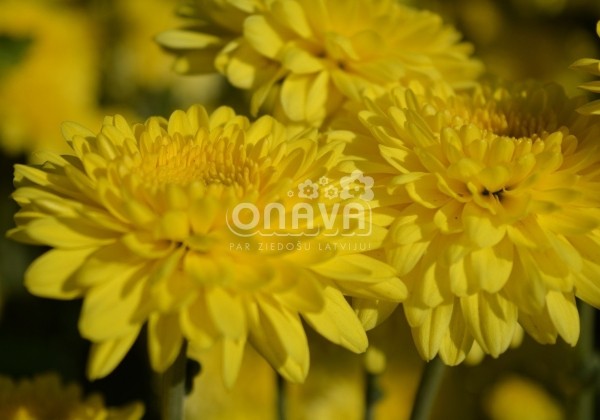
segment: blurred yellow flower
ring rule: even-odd
[[[579,60],[572,64],[572,68],[573,68],[585,71],[595,76],[600,76],[600,59],[595,59],[585,58]],[[587,115],[600,115],[600,100],[595,100],[579,109],[580,112]],[[594,93],[600,93],[600,81],[591,81],[593,82],[587,82],[579,87]],[[600,21],[598,21],[596,27],[596,32],[600,38]]]
[[[277,397],[276,381],[274,372],[261,356],[250,347],[245,351],[244,360],[240,368],[239,376],[235,384],[230,388],[225,387],[221,380],[221,356],[215,348],[200,352],[194,355],[200,361],[202,368],[201,373],[195,377],[192,392],[185,398],[185,419],[220,420],[276,420],[276,406],[275,402]],[[314,347],[311,347],[311,365],[313,364]],[[315,368],[311,366],[311,372]]]
[[[160,87],[173,83],[173,74],[171,70],[171,61],[153,40],[154,36],[158,33],[166,30],[175,25],[178,19],[172,12],[177,0],[124,0],[114,3],[115,10],[114,12],[123,28],[123,33],[118,42],[113,46],[115,50],[115,71],[124,79],[123,84],[129,84],[133,81],[137,84],[147,87]]]
[[[54,247],[31,265],[25,276],[26,287],[35,295],[65,299],[85,297],[79,324],[82,335],[93,342],[88,373],[94,379],[110,373],[131,347],[141,328],[148,320],[150,362],[155,371],[164,371],[175,359],[185,338],[189,341],[193,352],[216,346],[221,349],[223,376],[227,386],[235,381],[247,339],[288,381],[302,382],[309,368],[309,352],[302,319],[324,337],[357,353],[367,348],[367,336],[344,295],[398,301],[407,293],[390,266],[360,251],[380,247],[387,230],[353,218],[340,217],[321,211],[338,210],[347,201],[330,200],[318,189],[331,181],[343,159],[341,152],[349,132],[331,132],[324,136],[311,129],[290,137],[284,126],[269,116],[252,123],[223,106],[210,115],[198,105],[185,112],[175,111],[168,120],[154,117],[132,127],[120,116],[107,118],[99,135],[70,122],[62,128],[76,156],[42,155],[43,166],[16,165],[14,198],[22,208],[15,216],[17,227],[8,233],[15,240]],[[364,227],[370,236],[350,236]],[[352,198],[343,210],[359,205]],[[333,232],[348,232],[348,236],[328,236]],[[261,221],[266,231],[253,230]]]
[[[387,87],[399,83],[401,79],[435,80],[444,79],[457,86],[472,83],[482,70],[480,62],[469,58],[473,48],[468,44],[459,42],[461,35],[453,28],[443,23],[441,17],[431,12],[416,10],[392,0],[373,1],[369,0],[335,1],[307,0],[275,0],[257,4],[225,24],[213,17],[221,10],[222,2],[203,2],[205,15],[199,17],[207,20],[209,24],[185,30],[168,31],[159,37],[159,42],[169,49],[181,54],[180,71],[211,71],[213,64],[237,88],[252,90],[251,113],[256,114],[261,106],[275,116],[296,123],[306,123],[317,127],[347,99],[359,99],[362,90],[368,87]]]
[[[25,0],[0,0],[0,31],[2,36],[17,40],[30,40],[29,44],[21,59],[0,75],[0,146],[10,154],[25,153],[44,148],[59,151],[67,150],[57,128],[63,121],[71,119],[89,123],[97,119],[96,94],[99,75],[98,48],[90,18],[81,12],[37,1]]]
[[[575,296],[596,306],[600,305],[600,288],[596,280],[600,274],[597,256],[600,252],[600,168],[599,127],[575,111],[581,100],[567,98],[559,86],[527,84],[504,85],[483,85],[472,94],[455,95],[447,86],[425,90],[416,85],[411,89],[397,89],[382,98],[366,100],[366,109],[360,113],[360,119],[369,132],[366,138],[357,137],[346,153],[365,157],[356,164],[380,185],[386,184],[388,197],[379,204],[394,218],[385,247],[388,258],[409,289],[409,297],[403,305],[418,350],[423,358],[430,360],[438,353],[447,365],[463,362],[474,340],[485,353],[496,357],[507,349],[519,331],[518,324],[540,343],[554,343],[559,335],[572,346],[579,338],[579,320]]]
[[[486,413],[491,420],[529,420],[533,419],[560,420],[568,418],[558,402],[538,383],[528,379],[515,375],[508,375],[496,383],[492,389],[487,393],[484,404]]]
[[[140,420],[145,412],[142,403],[135,403],[119,408],[109,408],[105,407],[102,396],[95,394],[90,395],[83,399],[81,388],[77,384],[63,385],[57,374],[48,373],[35,376],[32,380],[25,379],[14,381],[7,377],[0,376],[0,418],[6,420]]]

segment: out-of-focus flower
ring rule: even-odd
[[[203,372],[196,376],[191,393],[186,397],[185,406],[185,418],[209,420],[276,420],[276,406],[275,401],[277,397],[276,380],[275,373],[262,357],[251,348],[247,349],[244,355],[244,360],[240,368],[239,376],[235,384],[230,388],[225,387],[220,379],[221,375],[221,356],[215,348],[200,352],[195,355],[201,364]],[[311,345],[311,366],[313,363],[314,349]]]
[[[409,289],[409,297],[403,305],[417,347],[422,357],[428,360],[439,354],[448,365],[462,362],[475,340],[485,353],[496,357],[508,348],[520,325],[540,343],[554,343],[559,335],[573,346],[579,337],[579,318],[574,296],[597,306],[600,302],[600,289],[596,280],[600,274],[597,256],[600,252],[599,174],[600,152],[597,141],[600,127],[574,111],[582,101],[567,98],[559,86],[526,84],[504,86],[492,84],[483,86],[472,94],[456,95],[448,88],[424,89],[398,89],[378,99],[366,100],[366,109],[360,113],[360,119],[369,132],[366,138],[359,138],[346,152],[364,158],[356,163],[364,172],[372,175],[378,185],[386,184],[388,197],[379,203],[393,219],[385,247],[389,260]],[[384,305],[384,313],[390,313],[389,305]]]
[[[487,393],[484,405],[486,412],[490,419],[495,420],[523,420],[536,419],[559,420],[565,419],[566,415],[559,404],[540,384],[528,379],[515,375],[511,375],[503,378]]]
[[[209,23],[184,30],[170,31],[160,35],[159,40],[165,47],[180,54],[180,71],[211,71],[213,66],[236,87],[252,91],[251,111],[256,114],[261,106],[277,117],[296,123],[305,123],[318,126],[347,99],[358,99],[366,87],[386,88],[407,79],[434,80],[444,79],[458,87],[473,82],[482,69],[479,62],[470,58],[471,45],[459,42],[461,35],[453,28],[443,23],[441,17],[428,11],[421,11],[399,4],[394,0],[315,1],[276,0],[247,7],[225,25],[221,20],[222,2],[203,2],[197,11],[205,14],[194,16]]]
[[[484,64],[490,74],[508,80],[525,80],[532,79],[555,82],[561,84],[569,94],[579,94],[577,86],[585,81],[581,74],[569,70],[567,66],[580,57],[592,57],[599,50],[587,24],[581,24],[587,21],[586,16],[598,15],[600,3],[593,0],[567,1],[563,0],[456,0],[449,2],[442,2],[438,0],[413,0],[409,2],[434,11],[442,15],[448,21],[454,22],[464,35],[475,47],[478,57]]]
[[[7,420],[54,420],[58,419],[71,420],[140,420],[145,412],[142,403],[135,403],[119,408],[113,408],[105,407],[103,399],[100,395],[92,394],[83,399],[81,389],[77,384],[63,385],[57,374],[48,373],[39,375],[31,379],[25,379],[14,381],[7,377],[0,376],[0,418]]]
[[[122,35],[115,46],[116,52],[115,60],[116,72],[124,74],[124,80],[133,81],[143,86],[150,87],[161,87],[172,81],[171,61],[164,53],[156,43],[152,41],[155,35],[160,32],[168,29],[177,23],[177,17],[172,13],[176,0],[124,0],[114,4],[115,10],[114,12],[123,28]]]
[[[600,76],[600,59],[595,59],[585,58],[579,60],[572,64],[572,68],[582,70],[596,76]],[[595,100],[586,105],[579,108],[579,111],[584,114],[600,115],[600,100]],[[600,81],[591,81],[580,86],[580,87],[591,92],[600,93]],[[597,22],[596,31],[600,38],[600,21]]]
[[[20,59],[0,75],[0,145],[9,153],[27,153],[42,148],[66,152],[66,145],[57,128],[64,120],[77,120],[87,124],[97,119],[96,97],[99,74],[98,49],[90,19],[84,13],[62,7],[55,7],[43,2],[27,0],[6,0],[0,2],[0,36],[17,41],[27,40],[28,44]]]
[[[99,135],[70,122],[62,129],[76,156],[43,155],[43,166],[16,165],[14,198],[21,207],[15,218],[17,227],[8,233],[15,240],[54,247],[31,265],[25,276],[26,287],[35,295],[65,299],[85,297],[79,324],[82,335],[93,342],[88,372],[91,378],[101,377],[112,371],[132,345],[142,327],[148,320],[150,362],[155,371],[163,371],[175,360],[184,339],[189,340],[193,352],[217,345],[223,358],[222,371],[227,386],[234,382],[247,340],[289,381],[302,381],[308,372],[309,352],[302,319],[324,337],[357,353],[367,349],[366,333],[344,296],[397,301],[405,297],[406,289],[389,266],[361,251],[380,247],[387,230],[365,221],[369,236],[338,236],[356,232],[363,224],[356,218],[322,213],[329,210],[342,212],[340,200],[330,205],[313,198],[288,197],[288,191],[308,179],[333,178],[343,159],[341,151],[349,133],[335,132],[321,135],[311,129],[290,138],[284,126],[269,116],[252,123],[223,106],[210,115],[197,105],[186,111],[175,111],[168,120],[154,117],[132,127],[121,117],[107,118]],[[351,199],[348,208],[356,208],[358,199]]]

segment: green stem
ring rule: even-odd
[[[364,420],[372,420],[375,418],[374,415],[376,403],[378,402],[381,397],[381,391],[378,385],[378,375],[371,373],[367,371],[365,374],[365,405]]]
[[[431,416],[433,407],[441,382],[445,368],[444,363],[437,357],[425,364],[413,405],[410,420],[428,420]]]
[[[596,387],[598,369],[594,344],[595,320],[595,309],[587,304],[580,302],[580,313],[581,329],[579,341],[577,345],[577,350],[580,368],[581,380],[583,385],[577,398],[576,407],[576,420],[594,420],[594,411]]]
[[[160,383],[159,387],[160,393],[160,408],[162,420],[183,420],[184,412],[185,382],[187,357],[186,356],[187,343],[185,341],[181,347],[180,352],[173,364],[160,376]]]
[[[276,395],[277,403],[276,401],[277,407],[276,406],[277,413],[277,420],[286,420],[286,397],[285,392],[286,388],[284,379],[281,375],[277,374],[276,377],[277,380],[276,385]]]

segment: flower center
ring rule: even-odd
[[[554,114],[549,112],[543,115],[526,111],[514,106],[508,107],[508,110],[499,109],[494,102],[487,106],[480,108],[475,108],[470,118],[471,122],[481,128],[500,136],[512,137],[516,139],[521,138],[530,138],[533,140],[544,137],[545,134],[556,129],[556,119]]]
[[[153,143],[147,152],[142,151],[143,155],[141,169],[143,179],[156,186],[170,184],[184,185],[200,181],[206,186],[217,184],[228,187],[241,187],[245,189],[251,186],[257,186],[259,179],[258,165],[246,156],[244,145],[224,137],[206,134],[193,137],[176,134],[172,136],[165,136]]]

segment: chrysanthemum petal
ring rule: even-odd
[[[284,22],[291,23],[290,28],[303,38],[309,38],[313,33],[312,29],[308,21],[302,6],[295,1],[285,0],[274,2],[271,9],[275,18]]]
[[[59,217],[48,217],[35,220],[28,224],[25,232],[30,239],[36,243],[56,247],[68,249],[98,247],[109,243],[113,241],[116,235],[112,232],[100,229],[84,220],[79,220],[74,224],[70,219]]]
[[[453,311],[449,327],[443,339],[439,349],[439,356],[447,365],[454,366],[463,362],[469,353],[472,345],[476,344],[472,336],[469,332],[461,311],[459,307],[455,307]]]
[[[461,298],[461,307],[465,320],[470,332],[485,352],[495,357],[497,357],[507,349],[512,339],[517,323],[517,307],[499,294],[490,294],[485,292],[481,292],[465,298]]]
[[[323,63],[317,58],[303,49],[289,48],[285,50],[282,59],[282,63],[283,67],[297,74],[308,74],[317,72],[323,69],[324,67]]]
[[[173,252],[175,246],[173,242],[162,240],[157,240],[154,238],[147,232],[131,232],[126,234],[121,238],[121,242],[132,252],[136,255],[144,258],[153,259],[161,258],[167,256],[172,250]]]
[[[193,342],[195,347],[202,349],[209,348],[214,342],[219,333],[211,319],[203,296],[201,296],[181,312],[180,323],[183,335],[190,341]]]
[[[224,338],[222,343],[223,349],[223,360],[222,365],[223,377],[225,385],[228,389],[232,388],[237,378],[242,362],[246,341],[246,337],[245,336],[236,339]]]
[[[125,267],[113,277],[106,277],[102,283],[94,286],[86,293],[79,321],[79,330],[84,337],[96,342],[106,340],[125,335],[130,332],[138,329],[146,318],[150,310],[148,298],[149,292],[147,283],[148,275],[148,267]]]
[[[99,343],[93,343],[91,347],[90,352],[87,369],[87,376],[92,380],[104,377],[110,373],[119,364],[131,347],[139,334],[139,328],[121,337]]]
[[[255,15],[247,18],[244,22],[244,36],[253,47],[257,51],[263,55],[270,58],[275,58],[281,50],[284,44],[283,36],[275,30],[268,20],[263,16],[259,15]]]
[[[260,305],[254,303],[250,305],[249,315],[250,331],[250,339],[256,348],[260,351],[276,370],[289,380],[293,382],[302,382],[307,374],[309,364],[308,343],[299,317],[280,306],[261,298]]]
[[[180,351],[183,341],[179,321],[177,314],[155,314],[149,315],[148,326],[148,347],[151,367],[158,372],[162,372],[168,368],[175,360]]]
[[[352,305],[362,325],[367,331],[374,328],[386,320],[398,306],[397,302],[383,300],[355,298],[352,301]]]
[[[493,246],[499,242],[504,236],[506,232],[506,227],[490,217],[485,211],[472,203],[468,203],[464,208],[462,216],[465,230],[465,232],[473,243],[480,247],[486,247]]]
[[[504,286],[512,271],[513,261],[513,245],[508,240],[504,239],[494,246],[489,248],[481,248],[473,251],[466,257],[466,273],[468,277],[484,290],[490,293],[495,293],[500,291]]]
[[[283,291],[275,296],[277,300],[290,309],[296,309],[301,312],[317,312],[322,310],[325,303],[323,295],[323,286],[313,273],[307,270],[295,281],[295,286],[286,291]]]
[[[579,316],[575,300],[573,294],[565,294],[558,292],[550,291],[546,298],[548,313],[559,335],[571,346],[575,346],[578,340],[580,331]]]
[[[85,287],[90,287],[120,276],[122,272],[132,267],[139,267],[144,261],[137,256],[128,252],[127,248],[122,245],[122,243],[118,242],[113,244],[99,248],[89,255],[79,267],[75,280],[77,285]]]
[[[363,254],[356,254],[352,255],[341,255],[336,258],[313,266],[312,270],[324,276],[335,279],[348,280],[363,282],[374,282],[380,279],[384,279],[394,277],[396,273],[390,266],[376,259]]]
[[[218,287],[214,287],[206,289],[206,304],[210,314],[212,322],[225,337],[232,339],[238,339],[245,335],[246,327],[246,315],[240,297],[234,295],[228,290]]]
[[[424,322],[419,326],[411,329],[412,335],[419,353],[424,359],[429,361],[436,356],[440,348],[442,341],[446,334],[451,321],[454,303],[448,302],[431,309],[426,317]]]
[[[159,43],[168,48],[175,49],[202,49],[214,45],[222,44],[220,37],[214,35],[188,30],[171,30],[160,33],[156,36],[155,40]]]
[[[81,290],[75,287],[73,280],[73,275],[86,258],[96,249],[92,248],[82,248],[80,249],[55,249],[48,251],[37,259],[30,265],[25,274],[25,285],[31,293],[41,296],[58,299],[72,299],[81,295]]]
[[[325,305],[322,311],[316,313],[308,312],[302,314],[304,319],[317,331],[326,338],[335,343],[343,346],[356,353],[361,353],[366,350],[368,343],[366,334],[356,315],[341,293],[332,287],[326,286],[323,292],[325,299]]]

